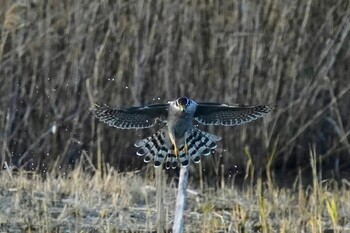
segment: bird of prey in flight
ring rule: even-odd
[[[230,106],[225,104],[215,103],[197,103],[193,100],[186,97],[182,97],[164,104],[154,104],[137,107],[121,108],[111,108],[105,105],[103,106],[96,105],[90,109],[95,116],[101,121],[111,126],[122,129],[138,129],[149,128],[155,125],[159,121],[164,122],[165,126],[152,135],[139,141],[134,145],[139,148],[136,155],[143,156],[146,163],[154,159],[154,166],[158,168],[164,161],[166,168],[176,168],[179,162],[184,167],[189,165],[191,160],[195,163],[199,163],[201,155],[207,156],[217,147],[216,142],[220,140],[220,137],[201,130],[195,127],[194,122],[206,125],[212,125],[233,126],[238,125],[252,121],[262,117],[274,108],[266,105],[248,106],[242,105]]]

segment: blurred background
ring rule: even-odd
[[[112,165],[120,171],[154,168],[152,164],[147,165],[135,153],[134,142],[156,131],[160,126],[147,130],[119,130],[98,122],[89,112],[91,101],[115,107],[132,106],[153,103],[161,103],[184,96],[200,101],[221,102],[229,104],[270,104],[278,108],[262,120],[238,127],[199,127],[223,138],[213,156],[202,159],[201,166],[192,166],[194,181],[197,174],[203,172],[204,179],[209,186],[216,185],[218,176],[242,178],[249,176],[265,176],[267,170],[271,171],[281,183],[287,183],[297,174],[307,174],[310,170],[309,155],[315,153],[323,178],[350,178],[350,118],[350,35],[350,6],[348,0],[330,1],[290,1],[276,0],[254,1],[174,1],[170,0],[132,1],[72,1],[68,0],[26,1],[0,0],[0,161],[2,165],[38,171],[42,173],[67,171],[75,166],[83,157],[100,170]]]

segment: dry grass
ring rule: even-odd
[[[141,175],[137,172],[123,173],[118,173],[110,167],[104,175],[96,171],[94,175],[87,175],[80,164],[71,173],[58,175],[48,174],[44,180],[35,173],[8,170],[2,172],[0,180],[0,231],[5,232],[117,232],[121,231],[136,232],[145,232],[156,231],[156,203],[155,182],[153,178]],[[313,182],[308,186],[303,186],[301,175],[291,188],[282,188],[268,182],[264,184],[260,178],[254,186],[247,183],[240,188],[231,184],[233,180],[227,180],[224,188],[216,190],[208,189],[201,192],[190,185],[188,193],[188,204],[185,214],[185,232],[308,232],[317,233],[350,231],[350,183],[344,179],[342,183],[331,181],[320,181],[316,172],[316,164],[312,164],[314,172]],[[175,185],[170,176],[165,188],[164,211],[166,215],[167,228],[171,229],[176,192]]]
[[[90,99],[113,106],[123,106],[167,101],[185,95],[199,101],[277,105],[277,110],[263,120],[239,128],[209,127],[204,129],[223,137],[216,154],[191,169],[191,187],[198,194],[189,194],[189,205],[186,214],[187,230],[241,232],[340,232],[349,231],[349,214],[350,123],[349,118],[350,94],[349,75],[350,53],[350,5],[348,0],[328,1],[265,0],[261,1],[180,1],[165,0],[143,1],[68,1],[52,0],[44,1],[0,0],[0,165],[9,165],[1,174],[0,228],[4,231],[90,231],[139,230],[154,229],[155,209],[154,184],[151,167],[147,167],[135,154],[133,143],[152,132],[114,130],[98,123],[89,113]],[[166,200],[167,220],[171,220],[175,194],[174,173],[169,172]],[[140,169],[147,174],[118,173]],[[232,185],[233,176],[237,185]]]

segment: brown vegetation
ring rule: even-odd
[[[296,172],[299,165],[306,169],[309,148],[314,145],[328,171],[334,170],[338,173],[349,164],[350,147],[348,140],[350,125],[348,118],[350,101],[348,72],[350,60],[349,53],[350,6],[348,1],[327,1],[320,4],[314,1],[265,1],[253,2],[211,1],[207,2],[139,1],[25,1],[1,1],[0,22],[2,26],[0,50],[0,92],[1,160],[17,166],[46,171],[55,165],[64,167],[75,162],[83,150],[87,151],[92,159],[100,168],[107,163],[121,169],[133,169],[142,166],[142,159],[135,156],[134,141],[151,132],[114,130],[96,122],[89,113],[88,90],[97,102],[119,107],[166,101],[185,95],[199,101],[212,101],[230,103],[263,104],[267,103],[279,106],[266,120],[239,127],[230,128],[220,127],[208,129],[223,137],[219,152],[210,159],[203,161],[203,166],[211,177],[219,174],[220,164],[225,164],[225,174],[244,173],[249,153],[259,169],[266,163],[268,155],[273,157],[272,166],[283,170]]]
[[[155,183],[153,179],[146,179],[138,173],[133,172],[123,173],[117,172],[111,167],[107,167],[106,173],[102,174],[95,169],[96,175],[91,177],[83,169],[82,162],[76,168],[67,175],[47,174],[45,181],[38,173],[16,172],[9,169],[4,171],[0,177],[0,231],[5,232],[155,232],[156,226],[156,196]],[[207,189],[204,194],[197,189],[189,188],[188,193],[188,202],[185,214],[184,232],[261,232],[265,233],[272,232],[309,232],[314,233],[339,232],[350,232],[350,183],[344,179],[341,183],[331,182],[319,182],[316,166],[315,154],[311,153],[312,185],[304,190],[302,183],[303,176],[299,176],[292,188],[280,188],[269,182],[262,182],[259,177],[256,185],[248,185],[243,189],[237,189],[233,178],[217,190]],[[164,207],[165,229],[170,229],[174,218],[174,210],[176,191],[174,177],[168,177],[170,182],[165,186]],[[81,160],[86,161],[86,157]]]
[[[276,228],[281,232],[298,232],[301,228],[288,228],[297,223],[309,232],[318,232],[330,228],[336,231],[340,225],[346,227],[349,221],[349,193],[348,183],[350,163],[349,122],[350,91],[349,76],[350,52],[350,6],[348,0],[330,1],[290,1],[276,0],[254,1],[108,1],[20,1],[0,0],[0,163],[7,168],[1,175],[1,203],[5,205],[13,200],[14,205],[2,206],[1,226],[10,226],[11,217],[21,215],[21,230],[39,229],[46,232],[57,228],[48,226],[81,214],[81,202],[88,205],[85,210],[94,216],[114,218],[115,210],[106,205],[146,206],[144,216],[153,216],[145,203],[138,204],[128,188],[149,182],[148,176],[152,177],[153,167],[144,165],[142,159],[135,155],[134,142],[152,132],[152,130],[129,131],[113,129],[97,122],[88,111],[91,104],[90,100],[118,107],[168,101],[184,95],[199,101],[251,104],[274,104],[278,108],[263,120],[239,127],[210,127],[205,129],[223,137],[216,154],[203,160],[199,166],[193,166],[191,187],[203,189],[214,187],[221,189],[203,197],[190,199],[188,219],[197,219],[202,231],[226,229],[268,232]],[[124,180],[110,166],[119,171],[135,170],[144,167],[145,179],[135,178]],[[245,178],[247,190],[226,189],[233,179]],[[236,200],[230,195],[243,197],[231,203],[229,209],[218,208],[214,201],[223,192],[221,201]],[[26,181],[23,171],[35,170],[46,176],[48,182],[41,182],[39,175]],[[93,207],[94,189],[99,193],[106,191],[109,198],[101,200],[102,205]],[[319,181],[326,177],[338,178],[342,187],[328,184],[324,186]],[[36,216],[23,211],[22,204],[37,209]],[[283,182],[292,189],[276,188],[274,182]],[[54,190],[58,185],[68,186],[67,190]],[[304,183],[311,184],[311,189],[301,189]],[[92,196],[80,195],[87,188]],[[199,207],[190,202],[199,200],[203,204]],[[112,188],[108,177],[115,183],[121,184]],[[90,181],[89,174],[97,174]],[[266,183],[261,182],[260,177],[266,178]],[[293,185],[295,179],[300,186]]]

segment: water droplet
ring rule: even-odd
[[[51,131],[54,135],[55,134],[57,130],[57,126],[54,124],[51,129]]]

